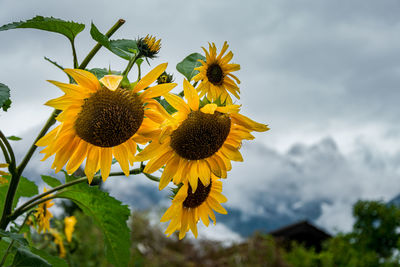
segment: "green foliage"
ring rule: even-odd
[[[181,61],[181,62],[177,64],[176,69],[187,78],[189,82],[193,77],[199,73],[199,71],[193,69],[201,66],[201,63],[198,61],[201,60],[205,61],[206,58],[202,55],[198,53],[192,53]]]
[[[89,69],[88,71],[95,75],[99,80],[105,76],[106,75],[114,74],[115,75],[120,75],[121,73],[122,72],[109,70],[105,68],[92,68],[94,69]]]
[[[22,138],[12,135],[13,136],[8,136],[7,139],[13,141],[18,141],[22,140]]]
[[[59,19],[50,17],[37,16],[27,21],[14,22],[9,24],[4,25],[0,27],[0,31],[11,30],[9,29],[26,28],[37,29],[61,34],[65,36],[72,42],[73,42],[77,34],[82,32],[86,25],[70,21],[66,21]]]
[[[98,42],[109,50],[116,55],[124,59],[129,60],[133,58],[138,52],[136,41],[134,40],[123,39],[119,40],[109,40],[107,36],[101,33],[96,26],[92,23],[90,33],[93,39]]]
[[[12,265],[18,267],[34,266],[37,267],[49,267],[53,266],[49,264],[46,260],[24,248],[18,248],[18,249],[15,255],[14,260]]]
[[[10,96],[10,89],[4,84],[0,83],[0,106],[5,112],[9,108],[11,103]]]
[[[38,189],[37,185],[33,182],[24,177],[21,177],[16,193],[13,203],[13,209],[16,206],[20,197],[30,197],[34,196],[38,194]],[[2,213],[6,196],[9,185],[9,182],[4,184],[0,185],[0,214]],[[10,180],[10,176],[4,176],[5,179]]]
[[[26,246],[28,245],[28,241],[26,240],[22,234],[19,234],[5,231],[1,229],[0,230],[0,237],[6,237],[24,246]]]
[[[58,257],[59,256],[54,256],[49,254],[43,250],[40,250],[33,247],[30,247],[31,252],[35,253],[34,254],[39,256],[46,261],[52,265],[50,266],[59,267],[68,267],[68,265],[65,260]],[[33,265],[31,266],[35,266],[37,265]]]
[[[99,226],[103,233],[106,247],[106,256],[109,261],[116,266],[127,266],[130,252],[129,249],[129,230],[126,223],[129,217],[130,212],[128,207],[109,195],[109,194],[102,191],[96,186],[89,186],[86,184],[77,184],[59,193],[57,197],[70,199],[81,208],[84,213],[92,217],[96,225]],[[73,179],[71,176],[67,179]]]
[[[54,187],[58,186],[62,184],[58,179],[50,176],[45,175],[41,175],[42,180],[48,185],[52,187]]]

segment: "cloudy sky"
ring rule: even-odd
[[[30,18],[36,15],[50,16],[85,23],[88,27],[76,39],[79,60],[83,58],[95,43],[90,37],[88,25],[92,20],[103,33],[120,18],[126,19],[126,24],[115,34],[114,38],[135,38],[150,33],[162,39],[162,48],[159,58],[151,62],[153,66],[162,62],[169,62],[168,71],[174,72],[180,84],[182,79],[175,70],[175,66],[188,54],[199,51],[210,41],[215,42],[219,50],[226,39],[234,55],[233,61],[242,65],[237,75],[241,80],[241,103],[243,113],[256,120],[270,125],[272,131],[255,134],[256,140],[243,144],[244,163],[235,164],[224,186],[224,192],[228,199],[227,207],[239,210],[247,216],[262,216],[267,220],[273,220],[271,209],[282,214],[295,214],[301,217],[301,207],[310,203],[318,203],[313,221],[331,232],[351,230],[351,206],[358,199],[379,199],[387,201],[400,193],[400,128],[397,120],[400,116],[400,52],[399,22],[400,2],[393,0],[376,1],[368,0],[328,1],[277,0],[273,1],[256,0],[247,2],[236,0],[202,1],[122,1],[58,1],[0,0],[0,25]],[[24,141],[14,145],[20,155],[51,112],[50,108],[42,105],[46,100],[62,95],[58,89],[46,82],[47,79],[65,81],[65,75],[42,59],[44,55],[67,67],[71,67],[71,53],[68,41],[62,36],[41,31],[20,29],[0,33],[0,81],[11,88],[13,105],[9,112],[0,114],[1,131],[24,137]],[[123,69],[126,63],[103,49],[89,66]],[[107,185],[114,194],[129,200],[130,193],[126,188],[136,188],[146,182],[114,179]]]

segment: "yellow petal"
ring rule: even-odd
[[[185,98],[188,100],[188,104],[192,111],[197,111],[199,107],[199,102],[200,100],[198,95],[194,87],[185,79],[184,78],[183,85]]]
[[[164,96],[165,100],[173,107],[177,110],[186,114],[190,113],[190,109],[183,99],[176,95],[169,93],[165,95]]]
[[[138,92],[144,89],[154,82],[165,70],[167,67],[168,63],[163,63],[157,66],[141,79],[133,89],[133,92],[137,93]]]
[[[195,216],[195,210],[191,209],[192,210],[189,210],[188,218],[189,226],[191,230],[195,237],[196,239],[198,235],[197,228],[197,222]]]
[[[47,81],[49,82],[60,88],[66,95],[78,98],[82,98],[82,99],[87,97],[90,91],[86,88],[76,84],[68,84],[50,80]]]
[[[100,79],[100,82],[107,88],[112,91],[115,91],[119,86],[123,78],[123,76],[117,75],[105,75],[104,77]]]
[[[167,93],[173,89],[178,84],[174,83],[166,83],[164,84],[160,84],[149,88],[143,92],[140,96],[141,99],[150,98],[148,99],[153,98],[161,96]]]
[[[217,105],[212,103],[213,104],[208,104],[203,107],[199,110],[201,110],[201,112],[209,114],[214,114],[214,113],[218,106]]]
[[[234,113],[238,113],[240,110],[241,105],[227,105],[223,107],[218,107],[217,106],[216,111],[223,113],[228,113],[226,114]]]
[[[68,96],[65,95],[54,99],[52,99],[46,102],[45,105],[61,110],[63,110],[72,105],[76,103],[76,99],[72,98]]]
[[[232,114],[231,117],[234,123],[244,126],[246,128],[253,130],[253,131],[262,132],[269,130],[268,126],[264,124],[258,123],[245,116],[238,113],[239,114]]]
[[[205,205],[200,205],[198,209],[199,215],[205,226],[208,226],[209,224],[209,219],[207,211],[208,210],[204,207],[208,207]]]
[[[128,152],[124,145],[122,144],[118,146],[112,148],[114,157],[118,162],[122,170],[126,176],[129,176],[129,165]]]
[[[161,190],[166,187],[176,173],[178,169],[180,160],[179,156],[173,156],[167,161],[166,166],[162,174],[161,179],[159,185],[159,190]]]
[[[72,155],[66,167],[68,174],[71,174],[77,170],[82,163],[85,158],[87,154],[88,144],[86,141],[82,140],[81,140],[77,146],[74,153]]]
[[[95,146],[90,146],[88,153],[88,155],[86,161],[86,166],[84,171],[88,179],[89,184],[91,184],[92,181],[95,173],[97,172],[97,168],[99,161],[100,157],[99,148]]]
[[[209,195],[206,201],[207,201],[207,202],[211,208],[219,213],[223,214],[227,214],[227,212],[220,204],[220,203],[211,196]]]
[[[238,161],[242,162],[243,160],[242,156],[238,149],[228,144],[224,144],[219,151],[226,157],[229,159],[234,161]]]
[[[35,144],[37,146],[47,146],[52,142],[53,142],[57,135],[57,134],[61,128],[61,125],[59,125],[37,141]]]
[[[211,173],[210,168],[206,161],[204,160],[199,160],[198,163],[198,175],[201,181],[204,186],[208,186],[210,182]]]
[[[220,52],[220,53],[217,58],[217,60],[221,59],[221,58],[228,48],[230,46],[226,43],[228,42],[226,40],[223,45],[223,47]]]
[[[165,163],[171,158],[171,157],[174,152],[172,151],[168,151],[157,158],[155,158],[151,159],[147,164],[143,172],[148,173],[152,173],[156,171],[166,164]]]
[[[95,76],[91,73],[87,71],[78,69],[64,69],[64,71],[68,74],[80,85],[88,89],[93,92],[99,90],[101,87],[99,82]]]
[[[112,161],[112,148],[102,148],[101,151],[101,159],[100,164],[102,180],[105,181],[108,177],[111,169]]]
[[[154,157],[160,153],[165,153],[165,151],[170,149],[169,146],[169,142],[164,142],[166,143],[161,144],[156,141],[153,141],[135,157],[135,160],[138,161],[145,161],[149,159]]]

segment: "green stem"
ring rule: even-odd
[[[136,62],[137,59],[140,58],[141,54],[140,56],[140,53],[138,54],[133,58],[130,60],[126,68],[123,72],[122,74],[125,78],[129,72],[132,68]]]
[[[79,69],[85,69],[88,64],[94,56],[99,50],[102,46],[99,42],[95,46],[89,53],[79,66]],[[109,38],[110,37],[125,23],[125,20],[121,19],[119,19],[110,29],[105,35]]]
[[[79,65],[78,62],[76,50],[74,43],[74,41],[72,40],[70,40],[72,49],[73,57],[73,62],[74,68],[78,68]]]
[[[15,156],[12,148],[10,144],[4,134],[0,130],[0,138],[1,140],[4,144],[6,149],[7,149],[9,157],[9,162],[6,162],[10,164],[9,167],[9,169],[11,173],[15,173],[16,163]],[[3,148],[2,146],[3,154],[4,152]]]
[[[156,182],[160,182],[160,178],[157,177],[147,173],[143,173],[147,178],[151,180]]]
[[[6,163],[11,164],[11,161],[7,150],[5,146],[1,140],[0,142],[0,147],[2,151],[6,161]]]
[[[52,193],[71,186],[87,181],[87,177],[82,177],[75,180],[61,185],[53,188],[45,192],[34,197],[23,204],[14,211],[10,216],[10,220],[13,220],[28,210],[43,202],[42,199],[46,196]],[[129,173],[133,175],[141,174],[142,170],[141,168],[137,168],[136,169],[132,169]],[[114,176],[121,176],[125,174],[122,172],[113,172],[109,174],[109,177]],[[100,176],[95,176],[95,178],[100,178]]]

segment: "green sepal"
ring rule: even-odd
[[[49,176],[45,175],[41,175],[42,180],[48,185],[52,187],[60,186],[62,183],[56,178]]]
[[[9,29],[26,28],[37,29],[61,34],[65,36],[72,42],[73,42],[75,38],[80,32],[84,30],[85,26],[84,24],[78,23],[71,21],[66,21],[59,19],[50,17],[37,16],[33,18],[26,21],[15,22],[1,26],[0,31],[11,30]]]
[[[194,69],[202,65],[199,60],[201,60],[205,61],[206,58],[202,55],[198,53],[192,53],[181,61],[181,62],[177,64],[176,69],[187,78],[189,82],[193,77],[199,73],[200,72]]]
[[[4,84],[0,83],[0,107],[5,111],[7,111],[11,104],[10,95],[10,91],[9,87]]]
[[[11,136],[5,137],[9,140],[14,141],[19,141],[23,139],[21,138],[13,135]]]
[[[127,60],[131,60],[138,52],[136,41],[134,40],[123,39],[119,40],[109,40],[107,36],[101,33],[96,26],[92,23],[90,33],[93,39],[109,50],[116,55],[122,58]]]
[[[112,197],[107,193],[100,190],[98,186],[89,186],[86,184],[78,184],[68,188],[64,191],[59,193],[57,197],[69,199],[78,205],[85,214],[92,217],[94,221],[102,230],[106,247],[106,256],[110,263],[114,264],[116,266],[128,266],[130,254],[130,231],[127,225],[127,221],[129,217],[130,213],[128,206],[124,205],[119,201]]]

